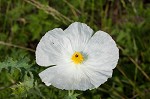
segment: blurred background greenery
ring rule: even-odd
[[[81,91],[75,91],[75,93],[79,94],[77,98],[82,99],[150,99],[150,1],[146,0],[0,0],[0,99],[61,99],[66,96],[69,92],[52,87],[54,86],[47,87],[42,83],[37,74],[46,68],[39,67],[35,62],[35,55],[34,51],[41,37],[49,30],[53,29],[57,27],[64,29],[69,26],[72,22],[77,21],[82,22],[87,24],[96,31],[101,30],[108,32],[113,38],[117,43],[118,47],[120,50],[120,57],[119,62],[117,66],[114,70],[113,77],[109,79],[106,83],[102,84],[99,88],[93,90]]]

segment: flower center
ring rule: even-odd
[[[82,63],[84,59],[83,55],[79,52],[75,52],[72,56],[72,58],[71,58],[74,63],[77,64],[81,64]]]

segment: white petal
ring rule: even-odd
[[[73,52],[70,42],[70,41],[66,36],[66,35],[62,29],[58,28],[52,30],[47,32],[42,38],[37,46],[36,51],[36,61],[38,65],[45,66],[55,65],[60,63],[67,62],[68,56],[70,59],[70,56]]]
[[[87,59],[84,63],[84,65],[87,67],[83,69],[86,75],[88,75],[90,79],[92,84],[96,87],[100,86],[103,83],[109,78],[112,76],[112,68],[113,70],[116,66],[119,58],[119,51],[114,40],[112,39],[110,35],[102,31],[99,31],[95,33],[89,41],[86,47],[83,52],[86,54],[87,54]]]
[[[66,30],[63,31],[67,34],[67,35],[71,42],[73,50],[75,51],[79,51],[79,52],[83,50],[88,41],[91,37],[93,33],[93,31],[90,27],[83,23],[77,22],[72,23]]]
[[[91,82],[88,76],[86,75],[85,74],[80,67],[76,67],[76,66],[70,64],[70,65],[68,64],[67,66],[67,64],[63,66],[57,66],[51,67],[40,73],[39,75],[43,82],[47,85],[52,85],[57,88],[61,89],[72,90],[85,90],[94,88],[94,86]]]
[[[102,31],[99,31],[95,33],[90,40],[87,45],[84,51],[82,51],[88,55],[88,59],[85,63],[86,66],[86,64],[89,65],[97,67],[95,68],[100,68],[102,70],[108,70],[108,69],[110,70],[114,68],[115,68],[119,58],[119,50],[116,45],[115,41],[112,39],[110,35]]]
[[[92,68],[87,66],[86,64],[86,67],[83,69],[85,73],[90,79],[91,83],[95,86],[93,87],[96,88],[100,86],[102,84],[107,81],[107,79],[111,77],[112,75],[112,70],[108,71],[97,70],[96,68],[92,67]]]

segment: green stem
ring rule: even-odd
[[[72,96],[74,94],[74,90],[69,90],[68,92],[68,96]]]

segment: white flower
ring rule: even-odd
[[[98,87],[105,82],[112,76],[113,69],[116,67],[119,57],[119,51],[114,40],[112,39],[110,35],[102,31],[97,31],[93,36],[93,31],[90,27],[83,23],[76,22],[71,24],[68,28],[63,31],[62,29],[58,28],[52,30],[47,32],[42,38],[37,46],[36,51],[36,61],[38,65],[47,67],[51,65],[56,65],[51,67],[50,67],[39,74],[39,75],[42,80],[47,86],[52,85],[60,89],[73,90],[84,90],[96,88]]]

